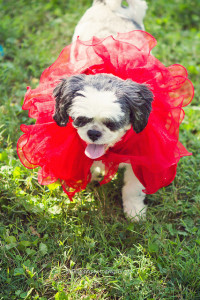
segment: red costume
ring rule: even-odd
[[[101,184],[109,182],[117,171],[120,163],[130,163],[136,176],[145,188],[144,192],[149,194],[154,193],[160,188],[169,185],[175,177],[177,164],[180,158],[190,154],[178,140],[179,134],[179,127],[184,117],[184,112],[182,108],[191,102],[194,92],[192,83],[187,78],[187,71],[180,65],[174,65],[166,67],[150,53],[152,49],[156,44],[156,40],[148,33],[141,31],[134,31],[129,33],[119,34],[115,40],[112,36],[102,39],[94,38],[88,42],[77,41],[73,44],[64,48],[57,60],[42,73],[39,86],[33,90],[28,87],[23,106],[23,110],[29,110],[29,117],[36,119],[35,125],[21,125],[21,129],[24,133],[19,139],[17,147],[19,157],[24,166],[30,169],[40,167],[38,174],[39,183],[45,185],[51,184],[59,179],[64,190],[71,199],[75,193],[85,188],[91,179],[90,169],[94,161],[85,155],[86,143],[81,140],[70,120],[66,127],[59,127],[53,119],[55,100],[51,93],[61,78],[83,73],[88,74],[109,73],[124,79],[131,79],[137,83],[146,83],[153,93],[154,99],[147,127],[138,135],[131,128],[114,147],[110,148],[104,155],[96,160],[102,160],[106,168],[106,174]]]

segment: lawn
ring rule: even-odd
[[[120,193],[123,174],[119,173],[109,184],[100,188],[89,187],[74,198],[74,202],[70,202],[58,184],[40,186],[37,181],[37,171],[25,169],[21,164],[16,153],[16,143],[21,134],[20,123],[31,124],[26,111],[21,110],[26,86],[36,87],[43,70],[54,62],[65,45],[70,43],[74,28],[83,13],[91,4],[91,0],[52,0],[48,1],[20,0],[0,0],[0,186],[0,299],[38,299],[45,300],[54,299],[58,300],[71,299],[135,299],[139,300],[182,299],[200,299],[200,155],[200,108],[199,104],[200,90],[200,0],[148,0],[149,7],[145,21],[146,30],[154,36],[158,42],[153,54],[167,66],[178,63],[186,67],[195,88],[195,96],[191,105],[185,109],[186,115],[181,127],[180,140],[194,156],[183,158],[179,163],[176,178],[171,185],[160,190],[155,194],[147,197],[149,205],[146,220],[135,223],[126,220],[123,214]]]

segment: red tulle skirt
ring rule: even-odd
[[[21,125],[21,129],[24,133],[20,138],[17,145],[18,155],[23,165],[31,169],[39,167],[38,176],[39,183],[45,185],[53,183],[59,179],[64,190],[71,200],[75,193],[85,188],[91,179],[90,169],[94,161],[84,154],[86,144],[80,138],[70,119],[66,127],[59,127],[53,119],[55,100],[52,94],[53,90],[62,78],[82,73],[87,74],[94,74],[103,73],[112,74],[125,80],[130,79],[136,82],[147,84],[155,96],[148,124],[142,132],[137,135],[131,128],[116,145],[108,150],[105,155],[97,159],[103,161],[106,171],[102,184],[110,181],[117,171],[120,163],[130,163],[135,174],[144,187],[144,192],[148,194],[155,193],[159,188],[169,185],[175,177],[177,164],[180,158],[190,154],[178,140],[179,136],[179,127],[184,117],[184,112],[182,108],[190,103],[193,97],[194,91],[192,83],[187,78],[187,70],[180,65],[165,66],[151,54],[151,50],[156,44],[156,40],[148,33],[141,31],[134,31],[129,33],[119,34],[115,39],[111,36],[104,39],[93,38],[91,41],[85,42],[78,40],[70,46],[65,47],[56,61],[42,73],[39,86],[33,90],[28,87],[23,106],[23,110],[29,110],[29,117],[36,119],[36,123],[32,125]]]

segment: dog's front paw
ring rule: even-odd
[[[145,219],[146,215],[147,206],[144,203],[144,197],[140,198],[135,198],[130,199],[129,197],[129,201],[126,201],[127,199],[124,201],[123,199],[123,205],[124,211],[126,218],[132,220],[130,221],[135,221],[137,222],[143,219]]]
[[[92,166],[90,172],[91,170],[91,176],[92,174],[91,181],[91,182],[96,181],[94,182],[99,182],[104,179],[103,178],[105,173],[105,167],[101,161],[95,161]]]

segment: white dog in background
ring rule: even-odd
[[[153,99],[153,95],[147,86],[128,80],[123,80],[115,76],[107,74],[86,75],[82,74],[63,79],[53,92],[56,99],[56,110],[54,115],[54,119],[59,126],[66,126],[70,115],[73,120],[73,125],[76,129],[81,139],[87,143],[85,154],[89,157],[93,159],[101,157],[106,151],[122,138],[126,131],[132,127],[136,133],[140,132],[146,127],[151,109],[151,103]],[[92,7],[88,9],[81,19],[77,26],[73,38],[74,42],[79,35],[80,40],[84,41],[89,40],[94,36],[102,38],[112,35],[116,36],[118,32],[123,33],[138,29],[144,29],[143,22],[147,6],[145,1],[141,0],[127,0],[128,6],[122,7],[122,0],[94,0]],[[131,165],[126,165],[122,195],[124,212],[128,217],[137,219],[145,214],[146,208],[144,201],[145,195],[142,190],[145,189],[133,173]],[[96,178],[99,171],[99,162],[93,164],[92,170],[93,178]]]
[[[132,31],[137,29],[144,30],[143,19],[145,15],[147,7],[146,1],[140,0],[127,0],[129,7],[122,7],[122,0],[94,0],[92,6],[85,13],[79,22],[75,29],[73,37],[74,42],[79,35],[81,41],[82,40],[85,41],[91,39],[94,35],[100,38],[104,38],[111,35],[115,36],[118,33],[124,33]]]

